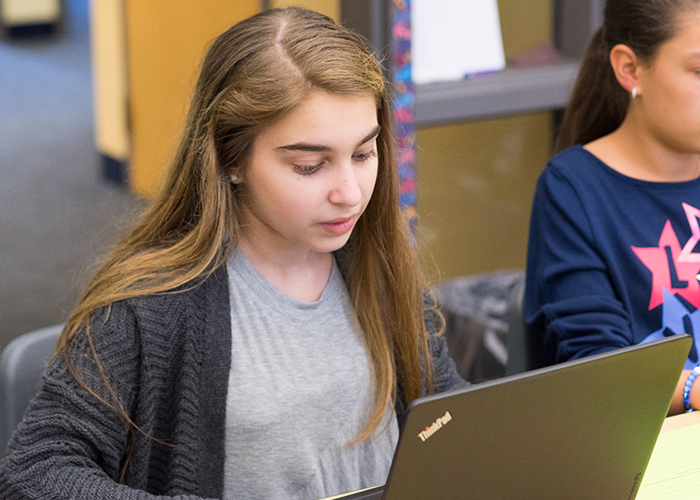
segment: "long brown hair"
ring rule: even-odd
[[[632,49],[639,60],[645,64],[652,64],[654,57],[663,43],[676,35],[679,15],[698,7],[700,0],[606,0],[604,22],[592,38],[583,59],[570,101],[566,109],[555,147],[557,152],[577,144],[585,144],[615,131],[624,121],[630,102],[630,95],[619,85],[609,59],[611,49],[620,43]]]
[[[343,251],[346,262],[346,283],[365,339],[373,373],[374,406],[359,440],[367,438],[378,426],[389,403],[396,398],[397,379],[401,380],[405,404],[430,390],[432,367],[423,315],[422,292],[425,288],[405,222],[398,205],[398,172],[388,91],[380,66],[362,36],[340,26],[326,16],[296,7],[266,11],[236,24],[214,41],[204,60],[193,97],[184,132],[164,187],[146,212],[122,240],[93,279],[68,322],[57,347],[60,351],[78,331],[85,331],[90,340],[89,318],[98,309],[120,300],[167,291],[203,279],[225,263],[237,244],[239,232],[238,188],[228,180],[231,169],[244,170],[257,135],[294,109],[315,89],[343,96],[375,96],[380,130],[377,142],[379,162],[378,175],[373,195]],[[112,392],[112,401],[104,401],[133,425]]]

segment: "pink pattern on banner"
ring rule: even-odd
[[[395,93],[394,97],[395,107],[394,115],[396,127],[399,166],[400,198],[399,202],[414,231],[417,220],[415,210],[415,131],[413,119],[414,115],[414,89],[411,77],[411,43],[410,0],[392,0],[392,41],[393,81],[395,88]]]
[[[410,39],[411,34],[410,26],[405,23],[401,23],[394,26],[393,33],[394,38]]]
[[[413,163],[415,158],[415,154],[413,150],[410,150],[404,149],[401,153],[399,157],[399,162],[401,163],[410,164],[408,163]]]
[[[415,183],[413,180],[409,179],[401,184],[400,189],[400,194],[404,194],[406,192],[410,192],[415,190]]]
[[[413,119],[412,109],[400,108],[395,110],[395,119],[407,123],[411,123]]]

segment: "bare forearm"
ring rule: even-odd
[[[687,380],[691,372],[690,370],[684,370],[682,373],[676,388],[671,405],[668,412],[669,416],[679,414],[685,412],[683,401],[683,391]],[[700,380],[694,383],[690,391],[690,400],[691,406],[695,409],[700,409]]]

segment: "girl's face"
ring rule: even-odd
[[[651,135],[673,152],[696,154],[700,153],[700,8],[696,10],[679,16],[678,34],[663,44],[650,65],[640,67],[639,72],[640,109],[642,118]]]
[[[347,242],[357,221],[364,211],[371,197],[377,176],[378,162],[376,138],[379,132],[375,97],[343,97],[316,90],[292,112],[256,138],[250,163],[242,174],[244,212],[241,240],[265,251],[328,253],[339,249]]]

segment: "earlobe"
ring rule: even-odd
[[[619,43],[610,50],[609,60],[618,82],[627,92],[636,94],[635,96],[639,94],[641,89],[639,79],[639,71],[641,67],[639,60],[632,49],[627,46]]]
[[[232,184],[240,184],[242,183],[242,179],[241,178],[237,173],[233,172],[232,171],[229,175],[229,179]]]

